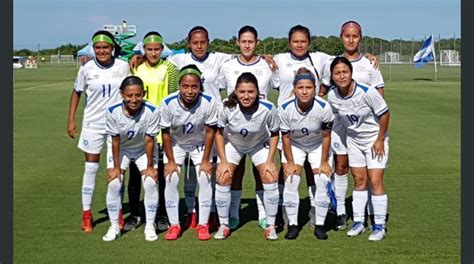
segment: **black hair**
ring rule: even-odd
[[[179,74],[181,74],[181,72],[187,69],[192,69],[197,71],[201,76],[202,74],[202,73],[199,69],[195,64],[190,64],[185,66],[180,69]],[[199,85],[200,91],[203,91],[203,86],[202,79],[200,77],[196,76],[199,80]],[[178,83],[181,83],[181,79],[186,75],[184,75],[179,78]]]
[[[224,102],[224,106],[230,108],[231,108],[235,107],[238,103],[238,99],[235,91],[241,83],[251,83],[255,85],[257,90],[257,96],[255,101],[254,104],[257,103],[258,105],[259,96],[260,94],[258,85],[258,81],[254,74],[253,74],[249,72],[243,72],[238,78],[236,82],[236,86],[234,91],[229,95],[228,100]]]
[[[159,32],[155,31],[151,31],[147,33],[144,37],[144,39],[149,36],[152,35],[158,35],[159,37],[163,37],[162,36]]]
[[[331,63],[330,68],[331,78],[330,82],[332,83],[330,84],[335,86],[335,82],[333,80],[332,76],[334,67],[338,64],[341,63],[346,64],[349,68],[351,73],[353,73],[353,68],[351,63],[348,59],[343,56],[336,56]]]
[[[206,28],[202,26],[196,26],[192,28],[188,33],[188,44],[190,41],[193,33],[200,31],[204,32],[206,33],[206,37],[209,43],[209,34]]]
[[[91,39],[93,39],[98,35],[105,35],[112,39],[114,48],[114,52],[113,56],[115,57],[119,56],[122,48],[121,47],[116,41],[114,35],[108,31],[102,30],[98,30],[100,31],[95,32]]]
[[[241,35],[244,33],[248,32],[252,33],[255,37],[255,39],[258,39],[258,35],[257,31],[254,27],[249,25],[246,25],[244,26],[239,30],[238,35],[238,39],[240,39]]]
[[[308,39],[309,43],[311,41],[311,37],[310,30],[306,27],[299,24],[294,26],[290,29],[290,30],[288,34],[288,41],[291,42],[291,38],[294,33],[296,32],[300,32],[306,35]]]
[[[140,86],[142,90],[144,90],[144,86],[143,82],[140,77],[134,76],[127,76],[122,82],[120,86],[120,91],[123,92],[126,87],[133,85],[138,85]]]

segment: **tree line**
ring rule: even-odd
[[[368,52],[378,56],[384,56],[384,53],[390,51],[400,53],[402,58],[408,58],[413,56],[420,48],[423,42],[422,40],[394,40],[390,41],[375,37],[363,36],[361,43],[360,51],[364,53]],[[313,36],[311,40],[310,51],[320,51],[329,54],[342,54],[344,50],[339,36],[319,36],[317,37]],[[28,56],[32,55],[47,56],[59,54],[69,54],[76,55],[78,51],[87,45],[87,43],[79,45],[69,43],[53,49],[43,49],[39,51],[35,51],[27,49],[14,50],[13,54],[16,56]],[[275,54],[289,51],[288,44],[288,38],[277,38],[269,37],[262,40],[257,49],[257,53],[262,54]],[[216,38],[210,41],[209,50],[235,54],[239,53],[239,49],[236,45],[236,38],[234,35],[231,39],[227,40]],[[436,56],[439,56],[440,50],[449,49],[456,49],[461,57],[461,38],[451,39],[443,39],[436,41],[435,46]],[[165,43],[169,48],[177,50],[182,49],[187,49],[187,38],[173,43]]]

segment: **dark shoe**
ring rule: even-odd
[[[343,230],[345,230],[347,227],[347,218],[345,214],[341,214],[343,215],[338,215],[336,219],[336,228],[338,231]]]
[[[160,231],[165,231],[167,230],[169,226],[167,217],[165,216],[158,216],[157,219],[157,229]]]
[[[124,230],[127,231],[131,231],[135,229],[141,225],[141,218],[140,216],[136,216],[130,215],[126,223],[125,222]]]
[[[325,229],[324,230],[324,226],[317,225],[315,226],[314,235],[315,235],[317,239],[326,240],[328,239],[328,236]]]
[[[288,239],[290,240],[295,239],[297,238],[299,234],[299,230],[297,225],[290,225],[289,227],[288,225],[288,230],[284,237],[286,238],[284,239]]]

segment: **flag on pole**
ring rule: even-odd
[[[426,39],[419,51],[418,51],[414,57],[413,62],[415,62],[417,68],[422,67],[428,62],[431,61],[435,61],[435,53],[433,35],[432,35],[427,39]]]

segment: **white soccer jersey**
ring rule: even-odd
[[[210,95],[215,98],[217,102],[221,102],[222,100],[220,93],[220,88],[217,82],[217,78],[219,69],[224,62],[230,60],[232,57],[232,55],[219,52],[213,52],[209,53],[204,59],[198,60],[190,51],[185,53],[172,55],[166,58],[180,69],[186,65],[193,64],[197,66],[202,73],[201,78],[203,85],[204,92]]]
[[[352,78],[356,81],[362,84],[367,84],[368,86],[372,86],[379,89],[384,87],[384,81],[381,72],[377,69],[375,69],[369,60],[361,54],[359,58],[355,60],[350,60],[353,67],[353,71]]]
[[[115,59],[111,66],[107,67],[103,67],[94,60],[89,61],[80,67],[79,71],[74,84],[74,90],[81,93],[85,91],[86,99],[84,109],[82,130],[95,131],[99,133],[105,133],[106,127],[106,111],[108,107],[120,101],[121,97],[119,89],[120,85],[124,78],[131,74],[130,72],[128,63],[119,59]]]
[[[312,107],[304,113],[300,112],[297,106],[297,99],[293,97],[287,100],[279,107],[280,127],[281,132],[290,132],[291,144],[308,152],[317,148],[322,144],[323,135],[322,134],[322,124],[332,122],[334,118],[331,107],[323,98],[316,96],[314,99]]]
[[[296,71],[300,68],[304,67],[311,71],[316,77],[316,94],[320,93],[319,92],[323,77],[328,78],[322,75],[326,64],[330,61],[331,56],[322,52],[314,52],[310,53],[311,61],[308,57],[301,59],[298,58],[289,53],[284,53],[275,55],[274,60],[278,67],[278,71],[273,72],[272,79],[273,83],[279,83],[279,90],[278,105],[282,105],[284,101],[291,97],[293,92],[293,83]],[[314,66],[310,63],[313,62]],[[315,69],[317,71],[316,75]]]
[[[227,96],[235,90],[236,82],[239,76],[244,72],[251,72],[257,78],[259,90],[262,97],[266,99],[270,88],[274,87],[278,87],[279,83],[274,83],[274,79],[272,82],[272,72],[267,62],[260,57],[254,62],[249,64],[245,64],[244,62],[240,61],[239,56],[224,63],[221,67],[219,73],[218,82],[221,89],[227,89]]]
[[[181,104],[180,99],[179,90],[169,95],[165,98],[160,106],[160,128],[170,128],[171,139],[173,144],[184,145],[197,145],[204,144],[205,136],[206,126],[213,126],[217,124],[217,116],[220,108],[215,99],[212,97],[204,93],[200,93],[195,104],[191,108],[187,109]]]
[[[353,94],[352,96],[342,97],[339,93],[338,88],[334,86],[330,88],[328,95],[328,100],[335,114],[339,115],[339,121],[341,121],[347,129],[347,138],[360,146],[368,146],[373,144],[377,137],[380,129],[379,122],[379,117],[389,110],[385,101],[374,87],[366,87],[356,82]]]
[[[232,109],[224,106],[219,115],[218,125],[220,128],[224,128],[224,136],[225,140],[230,142],[238,151],[245,153],[251,152],[255,147],[269,140],[270,132],[274,132],[279,130],[279,122],[278,111],[271,102],[263,99],[259,99],[259,105],[257,110],[253,113],[247,113],[241,110],[238,104]]]
[[[120,136],[120,147],[121,151],[134,152],[136,153],[145,152],[145,134],[155,138],[159,131],[159,116],[157,108],[152,104],[148,102],[143,103],[139,112],[135,116],[130,116],[124,113],[124,102],[116,104],[108,108],[106,112],[107,130],[107,134],[113,136]]]

